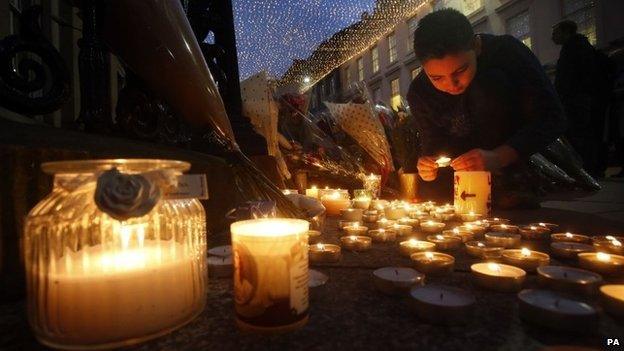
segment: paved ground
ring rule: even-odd
[[[624,230],[624,178],[605,178],[599,181],[603,188],[601,191],[589,193],[580,191],[576,192],[561,194],[553,194],[548,196],[546,201],[542,203],[542,207],[574,211],[592,214],[615,221],[621,222]],[[609,169],[607,175],[616,173],[620,170],[619,169]]]

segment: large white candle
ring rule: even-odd
[[[105,344],[152,334],[192,319],[202,309],[205,302],[206,264],[195,265],[198,253],[191,252],[182,245],[173,240],[167,241],[144,240],[140,238],[134,245],[126,244],[119,248],[113,248],[97,245],[74,252],[69,252],[59,259],[51,262],[46,280],[47,289],[41,289],[38,296],[32,297],[46,302],[46,306],[38,311],[36,318],[46,318],[49,328],[60,331],[57,343],[78,345]]]
[[[236,222],[231,225],[232,243],[234,254],[234,293],[237,325],[242,329],[260,331],[283,331],[295,329],[305,324],[308,318],[308,248],[307,235],[309,223],[305,220],[273,218],[269,219],[259,219]]]
[[[490,172],[480,171],[459,171],[454,173],[454,206],[456,214],[466,214],[471,212],[486,215],[490,213],[491,205],[491,176]]]

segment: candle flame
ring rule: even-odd
[[[540,226],[544,227],[547,225],[545,223],[541,223],[541,222],[537,224]]]
[[[359,228],[359,224],[360,223],[357,222],[353,223],[352,227],[355,229],[358,229]]]
[[[538,228],[534,226],[530,226],[530,229],[534,231],[535,230]]]
[[[426,252],[425,254],[426,258],[430,260],[434,258],[434,256],[432,252]]]
[[[567,238],[571,238],[573,236],[570,232],[566,232],[565,235]]]
[[[321,243],[319,243],[318,242],[317,247],[320,251],[324,251],[325,249],[325,245]]]
[[[616,240],[616,238],[610,235],[609,235],[605,237],[607,240],[611,241]]]
[[[459,234],[459,232],[458,228],[454,228],[453,231],[454,234]]]
[[[418,242],[416,239],[412,238],[413,239],[408,240],[408,244],[411,246],[417,246]]]
[[[314,184],[311,188],[311,189],[316,190],[317,190],[317,186],[315,185]]]
[[[499,273],[501,272],[501,268],[499,264],[495,263],[488,263],[488,269],[497,273]]]
[[[617,240],[613,240],[612,242],[611,240],[611,244],[615,246],[622,246],[622,243],[621,242]]]
[[[610,255],[602,252],[598,252],[596,256],[598,260],[603,261],[609,261],[611,257]]]
[[[430,220],[425,223],[430,226],[431,226],[435,223],[434,222]]]
[[[474,216],[475,215],[474,211],[470,211],[469,214],[469,216]]]
[[[526,248],[522,248],[521,251],[522,256],[527,257],[531,256],[531,252],[530,250]]]
[[[507,227],[507,225],[506,224],[502,224],[501,227],[502,229],[506,229]]]
[[[479,242],[478,241],[477,246],[482,247],[486,246],[482,243],[480,242]]]
[[[440,240],[444,240],[444,237],[441,235],[436,235],[436,239]]]
[[[350,237],[349,235],[349,240],[354,241],[358,240],[357,239],[357,236],[353,235],[351,235]]]

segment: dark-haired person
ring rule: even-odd
[[[501,198],[501,192],[496,190],[496,183],[514,182],[526,188],[528,181],[521,176],[526,159],[552,142],[565,131],[565,116],[554,88],[533,53],[520,41],[509,35],[498,36],[483,34],[475,35],[469,20],[455,9],[443,9],[429,14],[420,20],[414,35],[414,50],[424,69],[411,83],[407,97],[415,122],[420,133],[422,150],[417,166],[421,178],[433,184],[423,184],[424,196],[438,198],[451,194],[452,183],[451,172],[447,172],[444,180],[438,179],[438,165],[434,162],[439,154],[454,156],[451,166],[454,171],[485,170],[506,175],[494,177],[494,202],[500,206],[535,205],[534,198],[522,199],[522,192],[517,192],[508,199]]]
[[[584,166],[590,174],[596,177],[603,177],[607,164],[607,148],[603,138],[607,107],[612,93],[613,83],[613,64],[607,56],[593,47],[586,36],[577,33],[577,24],[570,20],[563,20],[552,27],[552,39],[555,44],[562,46],[557,64],[555,79],[555,86],[561,100],[568,119],[568,130],[565,134],[583,160]]]

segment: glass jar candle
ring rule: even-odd
[[[205,212],[198,199],[192,198],[171,198],[166,195],[175,185],[178,176],[191,167],[187,162],[163,160],[94,160],[44,163],[42,167],[44,172],[55,175],[53,191],[31,210],[25,221],[24,252],[27,283],[27,298],[29,322],[40,342],[56,348],[71,349],[111,348],[133,344],[165,334],[187,323],[199,314],[205,306],[207,284]]]

